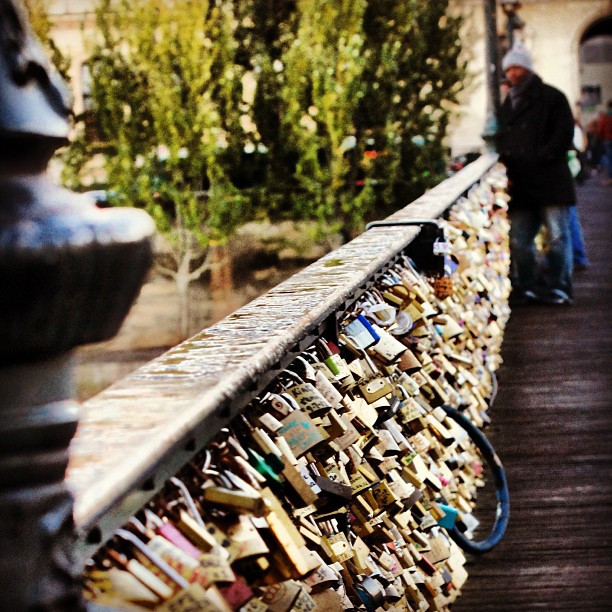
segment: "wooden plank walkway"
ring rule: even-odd
[[[570,307],[532,306],[514,308],[507,330],[503,349],[504,364],[499,372],[499,392],[491,413],[493,423],[486,432],[505,465],[511,497],[511,519],[503,542],[491,552],[468,561],[469,578],[462,595],[452,609],[456,612],[559,610],[590,612],[612,610],[612,330],[612,187],[602,187],[595,177],[579,188],[579,210],[591,263],[590,269],[575,273],[575,304]]]

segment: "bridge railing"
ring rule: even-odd
[[[419,225],[373,227],[211,327],[204,329],[83,404],[77,433],[71,445],[67,482],[75,497],[74,514],[79,536],[77,553],[82,562],[93,555],[176,474],[224,428],[298,356],[321,336],[337,337],[339,320],[410,248],[418,250]],[[466,195],[479,190],[483,208],[496,209],[495,200],[504,194],[504,181],[494,154],[486,154],[390,217],[385,221],[402,223],[426,220],[443,220]],[[477,236],[481,228],[474,226],[470,230]],[[469,214],[463,221],[470,224]]]

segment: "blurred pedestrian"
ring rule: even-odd
[[[534,302],[559,305],[572,303],[573,295],[572,277],[573,267],[570,228],[570,208],[576,201],[574,182],[568,166],[568,151],[573,147],[574,119],[568,100],[561,91],[543,82],[533,69],[533,61],[529,50],[519,41],[503,58],[502,66],[511,88],[500,110],[497,146],[501,160],[507,167],[510,199],[509,203],[512,295],[511,299],[514,304]],[[537,268],[535,239],[542,226],[546,228],[548,249],[547,268],[544,274]]]
[[[603,153],[601,163],[604,175],[602,179],[602,184],[607,185],[612,185],[612,98],[607,102],[607,110],[600,114],[598,125],[598,134],[601,139],[603,146]]]
[[[594,118],[587,123],[585,132],[587,138],[586,159],[587,165],[590,175],[594,175],[599,172],[604,150],[602,141],[598,133],[598,118]]]
[[[584,270],[589,266],[589,262],[584,241],[581,224],[578,213],[577,206],[572,206],[570,209],[570,230],[572,246],[574,270]],[[578,166],[575,172],[570,170],[577,183],[582,184],[588,176],[586,159],[585,154],[587,146],[587,138],[578,116],[574,117],[574,125],[573,148],[577,156]]]

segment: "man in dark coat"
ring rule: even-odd
[[[533,71],[531,55],[524,45],[518,43],[505,55],[502,65],[511,88],[500,110],[497,146],[501,161],[506,165],[509,182],[509,201],[512,294],[513,303],[537,302],[551,304],[570,304],[572,300],[572,249],[568,209],[576,203],[574,183],[567,161],[567,153],[572,147],[574,124],[572,111],[565,95],[557,89],[544,83]],[[542,226],[546,227],[546,238],[548,250],[546,275],[541,275],[537,270],[535,238]]]

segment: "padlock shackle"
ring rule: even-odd
[[[366,231],[373,228],[380,227],[420,227],[420,231],[416,238],[408,247],[409,256],[420,270],[431,276],[436,277],[442,276],[444,272],[444,256],[435,252],[433,245],[441,240],[445,242],[444,229],[437,219],[409,219],[407,220],[389,220],[375,221],[367,224],[365,228]]]

